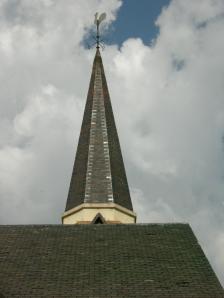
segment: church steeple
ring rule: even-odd
[[[135,222],[136,216],[133,210],[128,184],[115,123],[107,84],[98,42],[92,69],[92,73],[89,88],[79,140],[66,206],[62,219],[63,223],[88,223],[93,221],[98,213],[107,222],[119,222],[128,223]]]

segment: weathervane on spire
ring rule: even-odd
[[[99,49],[101,45],[102,46],[103,46],[102,44],[102,40],[100,39],[99,26],[100,25],[102,21],[106,19],[106,13],[102,13],[99,17],[98,11],[95,15],[95,17],[94,24],[95,24],[97,28],[96,43],[96,48]]]

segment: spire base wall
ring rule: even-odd
[[[62,224],[89,224],[93,221],[97,214],[101,214],[107,223],[113,224],[118,223],[128,224],[132,223],[136,223],[136,214],[132,211],[119,205],[115,203],[84,203],[80,205],[63,213],[62,218]]]

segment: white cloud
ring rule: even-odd
[[[223,119],[224,103],[223,98],[224,42],[221,37],[224,29],[224,1],[173,1],[167,9],[163,11],[157,22],[160,29],[160,33],[152,46],[143,45],[141,40],[131,39],[126,41],[123,45],[120,52],[116,52],[112,55],[114,64],[108,69],[111,93],[117,117],[121,140],[125,153],[125,158],[128,171],[129,182],[133,187],[133,196],[134,204],[139,216],[139,221],[173,221],[183,221],[191,224],[204,249],[222,281],[224,280],[223,269],[222,265],[224,258],[221,247],[224,224],[223,214],[224,210],[223,200],[224,186],[224,150],[223,141],[224,127]]]
[[[0,58],[1,68],[0,72],[1,88],[0,95],[2,107],[0,121],[1,135],[0,148],[1,180],[0,223],[51,223],[60,222],[61,213],[64,209],[75,150],[75,143],[78,137],[88,84],[93,53],[83,49],[80,44],[88,30],[92,25],[95,11],[107,11],[107,22],[109,23],[115,18],[115,14],[121,3],[117,0],[103,1],[98,0],[90,1],[75,1],[71,0],[63,1],[53,1],[39,0],[30,2],[26,0],[16,0],[14,1],[1,1],[0,12]]]
[[[161,31],[152,46],[144,45],[140,39],[128,39],[119,50],[116,46],[110,46],[102,53],[129,180],[132,189],[134,205],[140,222],[156,222],[179,221],[190,222],[206,253],[220,277],[224,281],[223,268],[224,257],[223,253],[224,171],[223,152],[224,116],[223,85],[224,61],[223,57],[224,43],[222,36],[224,29],[224,2],[220,0],[194,0],[190,1],[178,0],[171,2],[168,8],[163,11],[157,22]],[[105,1],[96,0],[85,1],[16,0],[18,1],[0,1],[0,78],[1,84],[0,97],[1,101],[0,122],[0,163],[1,223],[58,223],[65,204],[87,91],[94,52],[82,48],[81,42],[93,23],[91,17],[97,11],[107,11],[109,24],[114,19],[121,2],[115,0]]]

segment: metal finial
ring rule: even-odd
[[[102,13],[99,17],[98,12],[95,14],[95,18],[94,23],[95,24],[97,28],[96,41],[96,48],[99,49],[101,44],[99,29],[99,26],[102,21],[106,19],[106,13]]]

